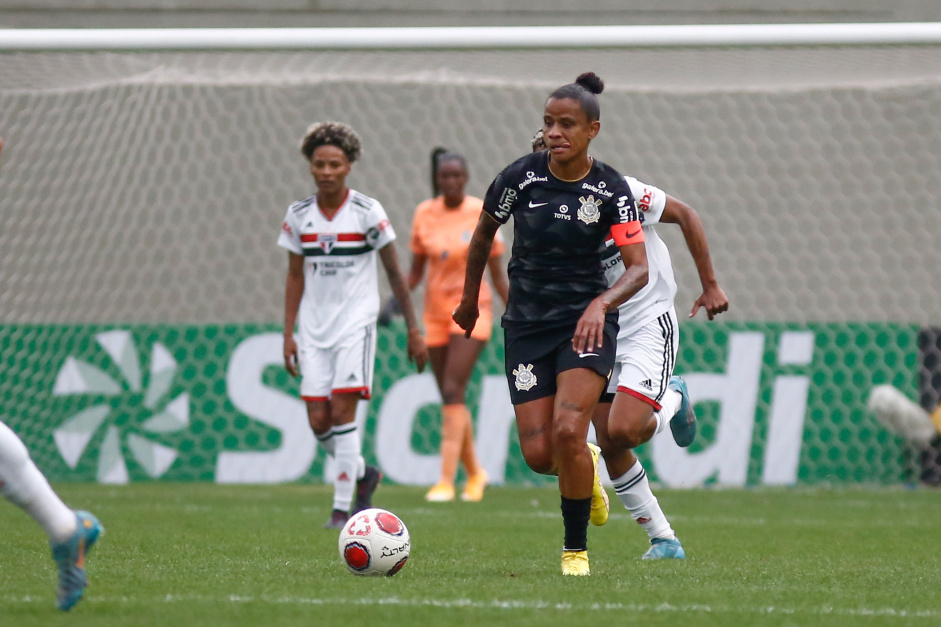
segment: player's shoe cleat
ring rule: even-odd
[[[679,540],[675,538],[674,539],[660,538],[653,538],[651,541],[651,546],[641,558],[647,560],[672,559],[686,559],[685,552]]]
[[[377,467],[370,465],[366,465],[363,477],[357,480],[356,497],[352,513],[354,514],[358,512],[372,507],[372,497],[379,485],[383,477],[382,473]]]
[[[675,442],[681,447],[688,447],[694,439],[696,434],[696,416],[685,381],[680,376],[672,376],[668,385],[669,389],[678,392],[682,398],[680,408],[669,423]]]
[[[425,496],[425,500],[429,502],[449,502],[454,500],[455,494],[455,489],[453,485],[445,482],[439,482],[428,491]]]
[[[348,513],[344,511],[333,509],[331,516],[323,526],[324,529],[342,529],[346,523],[349,517]]]
[[[484,492],[488,479],[487,473],[481,468],[478,473],[468,478],[466,485],[461,495],[461,499],[466,502],[478,502],[482,500]]]
[[[594,476],[590,517],[590,521],[593,525],[600,526],[605,524],[608,520],[610,509],[610,504],[608,495],[601,483],[598,471],[600,448],[594,444],[588,443],[592,458]]]
[[[589,561],[587,550],[579,551],[571,551],[563,550],[561,562],[562,572],[563,576],[585,576],[590,575]]]
[[[76,530],[68,540],[60,544],[50,544],[53,558],[57,565],[59,578],[57,593],[57,606],[59,610],[68,611],[80,601],[88,584],[87,576],[85,568],[85,558],[104,530],[97,518],[89,512],[76,511],[77,526]]]

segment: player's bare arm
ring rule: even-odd
[[[412,252],[412,257],[410,271],[408,277],[408,287],[410,291],[415,289],[422,281],[428,258],[426,254]]]
[[[294,377],[299,376],[298,361],[298,349],[294,336],[297,313],[304,290],[305,279],[303,270],[304,256],[288,252],[289,261],[285,289],[285,302],[283,344],[283,353],[285,368]]]
[[[465,337],[469,338],[479,316],[478,304],[480,288],[484,270],[488,263],[493,242],[500,224],[487,213],[482,211],[469,246],[464,286],[461,302],[452,315],[453,320],[465,331]]]
[[[415,363],[418,371],[422,372],[428,360],[428,351],[419,327],[412,303],[409,289],[399,266],[397,254],[393,245],[386,245],[378,251],[394,295],[400,304],[408,331],[408,338],[407,347],[409,359]]]
[[[702,293],[696,300],[689,316],[691,318],[695,316],[700,308],[704,308],[710,321],[716,316],[728,310],[729,306],[728,298],[716,280],[703,224],[699,214],[693,208],[679,200],[668,195],[660,221],[679,225],[683,233],[688,248],[694,261],[701,281]]]
[[[594,299],[588,306],[578,322],[573,340],[573,349],[580,354],[591,351],[602,346],[603,332],[606,313],[614,310],[643,288],[648,283],[648,265],[645,245],[641,243],[618,246],[626,271],[610,288]]]
[[[491,256],[488,260],[488,268],[492,286],[494,290],[499,296],[505,305],[508,300],[509,285],[507,273],[501,256]]]

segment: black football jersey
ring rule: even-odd
[[[638,221],[638,212],[630,188],[620,173],[596,159],[588,174],[577,182],[567,182],[554,177],[548,169],[548,152],[530,153],[506,167],[491,183],[484,200],[484,210],[500,223],[506,223],[512,214],[514,221],[514,240],[508,270],[510,289],[504,323],[578,320],[590,301],[607,289],[602,260],[605,248],[604,242],[612,225]]]

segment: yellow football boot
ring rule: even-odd
[[[481,468],[478,473],[469,478],[461,495],[461,499],[466,502],[478,502],[482,500],[484,492],[488,479],[487,473]]]
[[[455,489],[453,484],[443,482],[439,482],[428,491],[425,496],[425,500],[429,502],[449,502],[454,500],[455,494]]]
[[[594,473],[590,520],[593,525],[598,526],[604,525],[608,520],[610,509],[610,504],[608,494],[601,484],[598,469],[600,448],[594,444],[588,443],[592,458]]]
[[[587,550],[579,551],[569,551],[563,550],[561,561],[562,572],[563,576],[586,576],[590,575],[589,561]]]

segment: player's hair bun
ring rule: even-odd
[[[597,95],[602,93],[605,85],[602,79],[592,72],[587,72],[580,75],[576,78],[575,83],[592,93]]]

